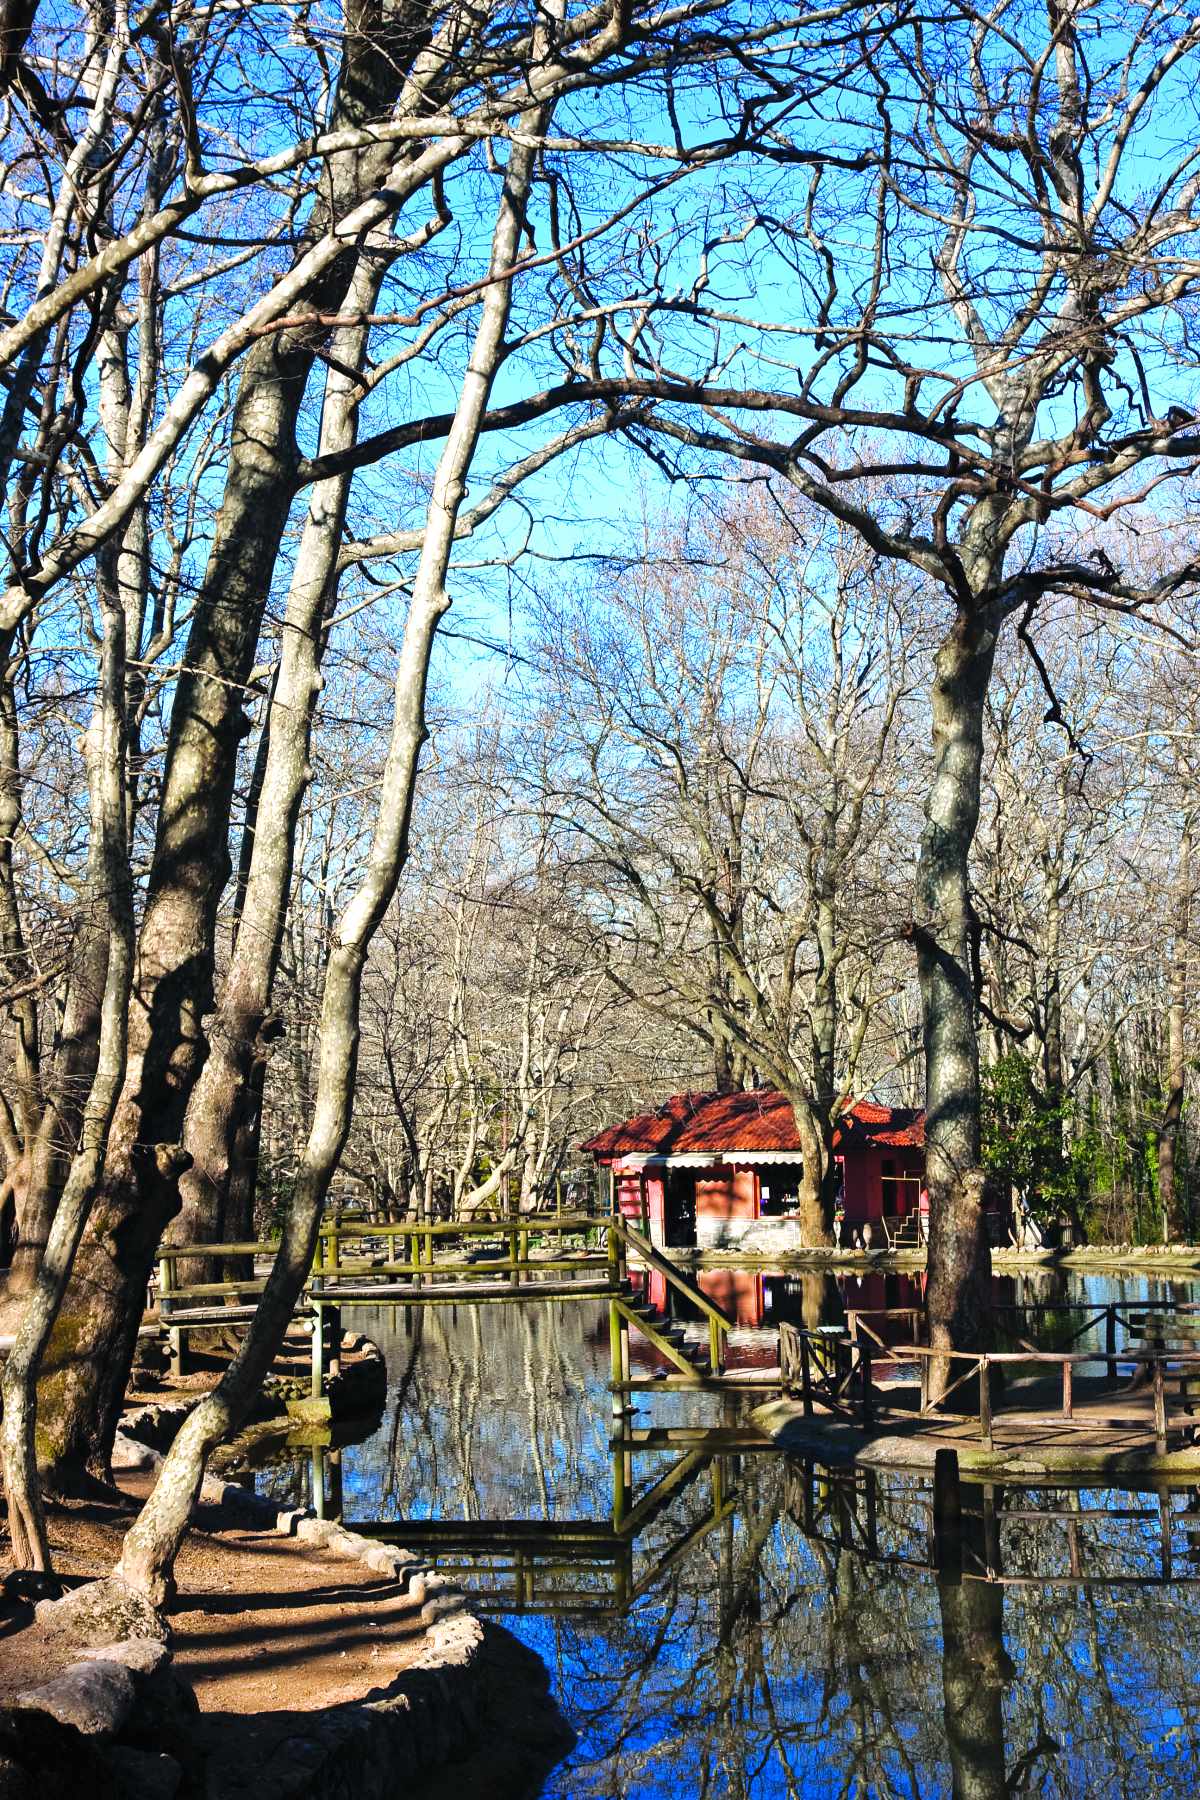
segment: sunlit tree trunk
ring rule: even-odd
[[[321,333],[314,330],[268,334],[248,354],[233,414],[227,479],[173,705],[157,834],[136,958],[126,1081],[110,1130],[104,1180],[44,1362],[40,1388],[39,1459],[48,1484],[66,1491],[105,1477],[155,1251],[164,1229],[179,1207],[178,1182],[190,1159],[181,1142],[187,1105],[207,1052],[205,1021],[212,1010],[217,907],[230,874],[229,823],[240,744],[249,725],[242,704],[294,490],[298,450],[294,431]],[[371,1],[350,9],[334,122],[353,126],[384,115],[400,90],[415,47],[411,33],[384,28]],[[392,156],[387,146],[332,157],[298,256],[376,187]],[[348,250],[325,264],[308,289],[307,302],[317,310],[340,306],[358,259]]]
[[[1193,818],[1188,815],[1181,835],[1176,873],[1173,940],[1168,973],[1166,1098],[1157,1134],[1158,1174],[1164,1241],[1183,1235],[1187,1222],[1181,1217],[1177,1187],[1177,1155],[1186,1076],[1185,1026],[1188,993],[1189,941],[1192,895]]]
[[[446,584],[457,521],[486,406],[501,356],[511,297],[511,272],[537,151],[523,143],[511,149],[492,246],[489,282],[451,430],[438,463],[397,671],[392,731],[379,794],[376,822],[364,878],[334,928],[321,1010],[316,1091],[311,1125],[278,1254],[250,1329],[228,1372],[189,1417],[168,1454],[152,1494],[124,1544],[117,1575],[161,1604],[171,1589],[173,1565],[212,1450],[244,1415],[283,1339],[309,1270],[325,1200],[350,1128],[357,1065],[362,977],[368,949],[386,911],[405,863],[419,757],[427,736],[426,695],[430,658],[438,625],[451,603]]]
[[[979,811],[984,703],[995,650],[995,630],[985,618],[961,609],[938,651],[932,697],[934,765],[918,867],[915,943],[922,1000],[927,1089],[925,1134],[926,1174],[930,1197],[927,1306],[931,1345],[946,1350],[983,1343],[990,1259],[983,1214],[984,1181],[980,1161],[980,1083],[975,1000],[971,971],[970,852]],[[933,1366],[933,1397],[949,1383],[950,1364],[940,1358]]]
[[[96,903],[103,904],[106,928],[106,967],[94,1073],[82,1112],[78,1141],[16,1337],[5,1363],[2,1385],[3,1411],[0,1438],[12,1558],[17,1567],[49,1568],[49,1554],[37,1466],[37,1376],[101,1176],[109,1128],[125,1072],[134,926],[127,834],[125,748],[125,620],[114,590],[100,580],[103,633],[98,697],[88,741],[92,840],[98,846],[102,877]]]
[[[247,1231],[255,1177],[256,1116],[266,1061],[283,1025],[269,1010],[291,888],[297,815],[308,783],[311,726],[320,690],[327,606],[333,594],[351,476],[344,474],[314,485],[301,538],[285,611],[279,666],[266,721],[267,746],[235,944],[209,1037],[209,1054],[188,1107],[184,1144],[193,1161],[181,1179],[182,1211],[171,1232],[176,1243],[200,1243]],[[367,346],[366,328],[338,332],[331,349],[320,440],[323,455],[353,445],[361,383],[356,376]],[[385,269],[382,257],[362,262],[347,298],[348,311],[371,313]]]

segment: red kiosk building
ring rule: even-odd
[[[645,1219],[653,1242],[663,1247],[801,1248],[796,1201],[802,1173],[802,1156],[790,1101],[775,1089],[674,1095],[655,1111],[636,1115],[595,1135],[581,1147],[612,1173],[615,1203],[630,1220]],[[883,1249],[910,1219],[905,1236],[915,1237],[924,1180],[923,1112],[858,1101],[843,1113],[833,1143],[840,1178],[843,1244],[862,1237],[869,1224],[873,1243]]]

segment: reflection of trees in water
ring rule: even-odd
[[[945,1743],[951,1768],[955,1800],[1008,1800],[1003,1702],[1004,1687],[1015,1671],[1003,1644],[1004,1589],[998,1585],[962,1578],[961,1574],[937,1577],[937,1593],[941,1626]],[[962,1519],[963,1547],[986,1561],[988,1552],[979,1515],[969,1512]]]
[[[1158,1518],[1088,1527],[1089,1497],[1026,1489],[1020,1507],[1055,1507],[1073,1519],[1003,1527],[1005,1572],[1035,1583],[1001,1590],[968,1580],[956,1588],[928,1573],[876,1566],[841,1545],[811,1542],[788,1515],[787,1470],[772,1458],[745,1458],[737,1475],[737,1515],[696,1543],[625,1615],[594,1623],[566,1617],[515,1619],[514,1628],[543,1654],[581,1746],[548,1792],[572,1800],[725,1799],[962,1795],[967,1800],[1038,1794],[1047,1800],[1190,1795],[1196,1785],[1187,1757],[1200,1732],[1192,1656],[1200,1604],[1192,1589],[1043,1589],[1036,1577],[1069,1568],[1073,1531],[1088,1569],[1110,1577],[1155,1562]],[[577,1304],[426,1311],[347,1320],[382,1343],[391,1379],[385,1428],[371,1443],[345,1452],[348,1515],[604,1518],[609,1490],[607,1348],[600,1309]],[[636,1544],[634,1583],[704,1517],[712,1502],[704,1475],[655,1519]],[[878,1508],[881,1547],[915,1555],[927,1529],[899,1478],[887,1478],[898,1502]],[[698,1402],[654,1395],[652,1418],[695,1421]],[[711,1423],[736,1416],[713,1401]],[[806,1301],[825,1302],[816,1283]]]
[[[532,1516],[604,1516],[609,1483],[607,1359],[597,1339],[598,1308],[581,1302],[552,1304],[373,1310],[369,1320],[347,1314],[348,1326],[368,1330],[386,1356],[390,1385],[383,1431],[346,1455],[347,1512],[358,1518],[457,1517],[468,1519]]]
[[[1200,1723],[1192,1666],[1198,1606],[1193,1590],[1008,1588],[871,1564],[852,1551],[809,1541],[781,1513],[779,1466],[755,1462],[742,1473],[749,1490],[734,1533],[711,1538],[664,1582],[651,1604],[598,1634],[576,1634],[559,1663],[569,1672],[565,1698],[585,1744],[552,1792],[582,1798],[697,1794],[760,1797],[780,1795],[1015,1797],[1190,1796],[1195,1779],[1186,1757]],[[1128,1522],[1093,1559],[1127,1571],[1143,1524]],[[1022,1569],[1032,1573],[1032,1535],[1020,1535]],[[983,1554],[979,1524],[967,1518],[968,1546]],[[1046,1566],[1061,1567],[1060,1544]]]

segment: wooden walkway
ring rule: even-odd
[[[954,1448],[966,1468],[999,1468],[1022,1459],[1047,1468],[1144,1473],[1200,1470],[1200,1356],[1185,1324],[1164,1304],[1156,1318],[1154,1303],[1141,1303],[1126,1316],[1111,1307],[1094,1310],[1064,1349],[1047,1352],[1026,1341],[1012,1351],[950,1352],[951,1382],[935,1406],[930,1397],[936,1352],[918,1343],[888,1345],[860,1314],[853,1331],[781,1329],[782,1402],[771,1427],[796,1443],[855,1444],[850,1454],[878,1465],[928,1466],[939,1448]],[[1106,1326],[1103,1350],[1071,1348],[1100,1320]],[[1118,1326],[1130,1333],[1126,1344],[1117,1343]]]
[[[619,1214],[594,1217],[552,1215],[446,1224],[411,1222],[381,1225],[335,1221],[321,1228],[311,1273],[295,1309],[312,1330],[312,1401],[321,1400],[326,1373],[336,1364],[341,1310],[349,1305],[410,1308],[608,1301],[612,1388],[616,1407],[624,1409],[634,1388],[685,1387],[690,1390],[758,1392],[779,1384],[779,1370],[727,1371],[724,1358],[732,1322],[727,1313]],[[192,1331],[243,1326],[252,1319],[266,1280],[255,1262],[272,1249],[268,1244],[237,1243],[162,1248],[149,1317],[169,1334],[173,1372],[183,1374],[186,1337]],[[644,1274],[653,1270],[680,1299],[683,1316],[705,1321],[707,1345],[696,1347],[678,1320],[658,1311],[629,1279],[631,1258]],[[178,1282],[176,1268],[208,1259],[234,1269],[225,1281]],[[629,1331],[642,1337],[663,1367],[652,1376],[631,1374]]]

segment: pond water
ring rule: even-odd
[[[388,1538],[420,1548],[474,1591],[477,1603],[540,1653],[579,1743],[542,1790],[549,1800],[818,1797],[1183,1796],[1195,1793],[1200,1711],[1195,1652],[1200,1623],[1200,1494],[1192,1489],[1129,1491],[964,1487],[962,1574],[932,1569],[930,1486],[920,1477],[847,1475],[737,1448],[736,1430],[752,1400],[661,1392],[636,1393],[634,1425],[708,1425],[720,1434],[707,1446],[613,1452],[607,1310],[601,1302],[397,1310],[358,1308],[343,1323],[376,1339],[388,1359],[389,1399],[380,1428],[325,1469],[349,1524],[393,1522]],[[794,1276],[767,1279],[741,1347],[751,1361],[771,1319],[836,1316],[845,1305],[909,1304],[903,1296]],[[1057,1278],[998,1284],[998,1298],[1055,1305],[1199,1296],[1185,1284]],[[675,1471],[629,1532],[613,1534],[613,1485],[631,1476],[633,1507],[668,1471]],[[313,1465],[301,1458],[260,1473],[259,1483],[282,1497],[307,1498]]]

